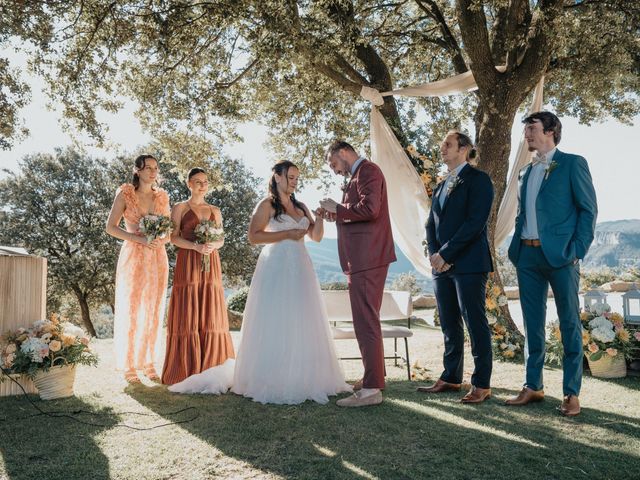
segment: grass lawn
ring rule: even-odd
[[[82,410],[105,415],[81,413],[76,417],[102,426],[83,425],[68,419],[41,417],[23,397],[0,397],[0,479],[188,479],[211,478],[326,479],[359,478],[401,479],[442,478],[529,478],[607,479],[640,478],[640,377],[607,381],[585,376],[581,401],[584,412],[574,420],[561,417],[554,408],[561,402],[561,370],[545,369],[546,401],[522,408],[504,407],[502,401],[519,390],[523,376],[522,365],[495,363],[492,400],[477,406],[460,405],[458,393],[428,396],[414,392],[418,382],[407,382],[405,371],[388,361],[388,384],[383,405],[364,409],[342,409],[335,406],[335,398],[327,406],[308,402],[298,406],[261,405],[231,394],[220,396],[187,396],[171,394],[163,386],[147,383],[129,387],[113,369],[110,339],[94,343],[102,361],[98,368],[79,368],[75,398],[46,402],[35,400],[43,409],[70,412]],[[434,379],[440,374],[442,343],[440,331],[419,327],[411,341],[412,356],[426,366]],[[362,372],[358,361],[343,362],[348,379],[355,380]],[[336,344],[341,355],[350,355],[356,343],[342,340]],[[153,427],[175,421],[187,422],[139,432],[120,426]],[[464,360],[469,371],[471,358]],[[171,412],[193,407],[175,415]]]

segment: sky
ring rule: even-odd
[[[568,117],[561,118],[563,125],[562,140],[559,146],[560,150],[584,156],[588,161],[597,195],[599,211],[598,222],[636,218],[640,218],[640,155],[638,151],[638,139],[640,120],[639,115],[632,126],[624,125],[612,119],[589,126],[579,124],[576,119]],[[32,87],[32,100],[20,113],[31,133],[29,137],[18,143],[9,151],[0,151],[0,167],[15,171],[19,169],[18,162],[23,156],[35,153],[52,153],[56,147],[64,147],[72,144],[74,139],[60,127],[61,109],[48,108],[41,79],[24,73],[23,77]],[[113,158],[118,152],[129,151],[150,141],[150,137],[144,132],[134,115],[135,104],[127,101],[124,109],[116,114],[102,114],[99,118],[108,124],[110,147],[105,149],[89,148],[88,152],[96,157]],[[265,146],[269,131],[262,124],[248,123],[241,126],[239,132],[245,141],[228,146],[224,151],[234,157],[241,159],[259,178],[264,179],[265,189],[271,166],[277,159]],[[341,182],[338,178],[335,183],[328,191],[318,188],[318,184],[310,184],[296,195],[313,210],[322,197],[328,196],[339,200],[341,193],[339,186]],[[512,158],[515,153],[522,130],[521,124],[515,122],[513,132]],[[8,55],[13,65],[19,65],[25,71],[25,57],[13,52]],[[324,236],[336,237],[335,226],[327,225]],[[0,172],[0,178],[6,175]]]

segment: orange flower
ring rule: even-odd
[[[498,334],[502,335],[506,334],[506,329],[503,325],[496,323],[494,326],[494,331]]]
[[[62,343],[58,340],[52,340],[49,344],[49,349],[53,352],[58,352],[62,347]]]
[[[583,330],[582,333],[582,340],[583,346],[586,346],[589,342],[591,340],[589,332],[587,330]]]
[[[629,332],[626,329],[622,328],[618,330],[617,331],[617,335],[620,340],[625,343],[626,343],[630,341],[630,336]]]
[[[511,350],[507,350],[503,352],[503,356],[507,358],[513,358],[515,356],[515,352]]]
[[[623,323],[623,319],[622,315],[616,312],[612,312],[610,316],[610,320],[614,323]]]
[[[598,345],[594,343],[590,343],[588,346],[588,350],[592,353],[595,353],[599,351],[599,349]]]
[[[489,297],[487,297],[486,300],[486,307],[488,310],[492,310],[496,308],[497,308],[497,304],[495,300],[493,298]]]
[[[560,328],[556,326],[553,331],[553,334],[558,341],[561,341],[561,333]]]
[[[612,357],[616,356],[618,352],[617,349],[613,348],[607,348],[606,351],[607,354]]]

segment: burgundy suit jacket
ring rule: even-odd
[[[341,267],[345,274],[351,274],[380,267],[396,261],[393,238],[391,228],[385,179],[379,167],[368,160],[363,160],[355,171],[345,189],[343,196],[342,203],[337,206],[337,215],[336,219],[338,238],[338,248]]]

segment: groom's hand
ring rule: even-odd
[[[338,203],[332,199],[324,198],[326,199],[321,200],[320,203],[321,208],[327,212],[335,214],[337,211],[337,207]]]
[[[439,273],[441,273],[446,264],[446,263],[439,253],[432,254],[429,259],[431,266]]]

